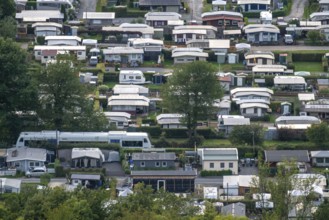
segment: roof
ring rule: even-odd
[[[321,123],[321,120],[313,116],[279,116],[275,121],[275,123],[286,124],[302,124],[317,123]]]
[[[150,12],[146,13],[144,17],[145,17],[146,21],[175,21],[180,20],[181,16],[181,15],[175,12]]]
[[[63,25],[58,23],[52,22],[37,22],[33,24],[32,23],[32,28],[39,27],[53,27],[62,28],[63,26]]]
[[[248,103],[261,103],[269,105],[270,104],[270,100],[262,99],[258,98],[254,98],[252,99],[242,99],[236,100],[236,104],[241,105],[239,104]],[[255,95],[257,95],[256,93]]]
[[[103,112],[106,118],[107,117],[124,117],[129,119],[131,118],[131,114],[126,112]]]
[[[106,20],[111,19],[111,20],[115,18],[115,13],[113,12],[83,12],[83,19],[89,19]]]
[[[273,94],[273,90],[267,88],[255,87],[241,87],[233,89],[230,92],[232,96],[236,93],[239,92],[267,92],[265,93]]]
[[[223,126],[227,126],[242,125],[250,125],[250,118],[223,118]]]
[[[154,28],[149,26],[145,24],[137,24],[123,23],[117,27],[113,26],[110,26],[102,27],[102,31],[115,32],[128,32],[146,34],[154,34]]]
[[[222,0],[213,0],[212,3],[212,5],[226,5],[226,1]]]
[[[225,188],[232,186],[250,187],[252,186],[253,180],[258,180],[258,176],[254,175],[230,175],[228,176],[223,176],[223,187]]]
[[[162,160],[175,160],[176,158],[176,157],[175,153],[170,152],[160,153],[162,152],[157,153],[159,152],[144,153],[144,152],[142,153],[132,153],[132,160],[134,161],[138,160],[138,161],[142,160],[145,161]]]
[[[137,178],[140,176],[159,177],[158,176],[162,177],[163,176],[175,176],[179,177],[184,176],[190,176],[194,178],[195,178],[197,174],[195,170],[165,170],[147,171],[148,170],[142,171],[136,171],[132,170],[131,173],[131,177],[135,177]]]
[[[144,54],[144,53],[143,49],[138,49],[130,47],[112,47],[114,48],[103,49],[103,53],[106,54],[112,55],[113,54]]]
[[[74,159],[84,157],[88,157],[97,159],[101,159],[104,160],[104,156],[102,152],[99,148],[73,148],[72,151],[72,159]]]
[[[328,87],[329,83],[329,79],[317,79],[317,84],[320,85],[327,85]]]
[[[149,93],[149,89],[143,86],[137,85],[122,85],[118,84],[113,87],[113,94],[117,95],[118,94],[147,94]]]
[[[181,6],[181,4],[180,0],[139,0],[139,6]]]
[[[246,26],[242,29],[244,30],[246,34],[260,32],[278,33],[280,33],[280,32],[279,28],[273,25],[269,24],[251,24]]]
[[[299,93],[298,96],[298,100],[301,101],[308,101],[315,100],[315,96],[314,93]]]
[[[47,159],[47,151],[46,149],[38,148],[29,148],[23,147],[25,148],[13,148],[7,149],[7,155],[6,162],[11,162],[25,160],[44,161],[48,160]]]
[[[53,10],[24,10],[19,13],[16,13],[16,19],[22,19],[25,21],[45,21],[52,18],[55,19],[64,19],[64,15],[59,11]]]
[[[270,5],[271,0],[238,0],[237,3],[238,5],[243,4],[263,4]]]
[[[164,43],[163,40],[158,40],[150,38],[131,38],[127,40],[133,44],[133,46],[149,46],[150,44],[153,45],[163,46]]]
[[[116,95],[109,97],[108,101],[108,105],[111,106],[149,106],[149,100],[147,97],[139,95],[133,95],[129,94],[131,95]]]
[[[34,47],[34,51],[39,50],[52,50],[69,51],[81,50],[85,51],[86,50],[86,46],[71,46],[67,45],[63,46],[55,46],[41,45],[37,45],[35,46]]]
[[[192,30],[212,30],[216,32],[217,32],[217,28],[213,26],[209,25],[183,25],[181,26],[177,26],[173,29],[176,30],[187,30],[185,29]]]
[[[224,215],[231,215],[236,217],[237,216],[246,216],[246,205],[243,203],[239,202],[237,203],[233,203],[222,207],[221,209],[221,213]]]
[[[225,16],[225,15],[228,16],[234,16],[238,17],[243,18],[243,15],[242,14],[238,12],[228,11],[213,11],[211,12],[206,12],[201,14],[202,19],[204,20],[204,18],[208,17]],[[208,20],[207,18],[206,20]]]
[[[235,93],[233,96],[232,94],[233,100],[233,101],[235,100],[236,102],[238,98],[242,96],[258,96],[271,98],[271,94],[270,94],[266,92],[239,92]],[[258,102],[257,100],[260,98],[256,98],[256,101],[254,102]]]
[[[89,180],[100,180],[100,177],[102,177],[98,174],[71,174],[71,179]]]
[[[174,35],[181,34],[196,34],[205,35],[207,34],[207,30],[203,29],[183,29],[175,30],[176,29],[172,30],[172,34]]]
[[[180,124],[182,123],[181,120],[183,117],[183,115],[181,114],[161,114],[156,117],[158,125],[159,124]]]
[[[319,158],[328,157],[329,159],[329,151],[310,151],[311,157],[314,158]]]
[[[305,79],[303,77],[297,76],[276,76],[274,79],[274,84],[306,84]]]
[[[263,58],[272,59],[274,60],[275,58],[274,54],[272,52],[268,51],[251,51],[245,54],[245,59]]]
[[[3,188],[8,187],[19,189],[20,189],[22,180],[18,179],[8,178],[0,178],[1,185],[1,189],[5,189]]]
[[[198,153],[201,157],[201,160],[204,161],[231,161],[238,160],[238,152],[237,148],[200,148],[198,149]]]
[[[252,67],[252,71],[257,73],[258,72],[262,73],[263,72],[284,72],[287,68],[286,66],[282,65],[254,65],[256,66]]]
[[[46,41],[53,40],[75,40],[79,42],[81,42],[81,38],[77,36],[69,36],[63,35],[60,35],[56,36],[46,36],[45,39]]]
[[[229,49],[230,47],[230,40],[224,40],[214,39],[210,39],[209,42],[209,48],[213,49],[216,48],[222,48]]]
[[[260,103],[243,103],[241,104],[240,105],[240,109],[249,108],[253,108],[255,107],[267,109],[270,107],[266,104]]]
[[[188,51],[182,52],[179,51],[172,54],[172,56],[173,58],[178,57],[184,57],[188,56],[193,57],[203,57],[207,58],[208,57],[208,53],[202,52],[186,52]]]
[[[223,33],[225,35],[240,35],[241,34],[241,30],[239,29],[235,30],[224,30]]]
[[[310,160],[307,150],[266,150],[264,151],[265,155],[265,161],[268,162],[279,162],[290,161],[292,160],[298,162],[309,162]]]
[[[56,56],[57,54],[57,50],[43,50],[41,54],[43,56]]]

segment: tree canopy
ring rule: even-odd
[[[6,39],[0,38],[0,79],[1,77],[0,87],[0,140],[6,142],[18,135],[23,126],[22,121],[16,113],[19,112],[24,112],[34,110],[37,94],[35,89],[30,82],[30,77],[27,73],[28,62],[26,52],[21,49],[15,42],[10,39]]]
[[[328,124],[325,122],[320,123],[322,124],[314,124],[310,127],[307,129],[306,134],[307,138],[312,142],[318,145],[320,145],[324,143],[329,141],[329,131]]]
[[[237,145],[247,145],[251,146],[255,145],[260,146],[263,144],[264,138],[264,131],[263,126],[255,124],[251,124],[253,125],[248,125],[234,126],[234,127],[229,136],[229,139],[232,144]]]
[[[15,18],[11,17],[8,16],[0,20],[0,37],[6,38],[10,38],[15,39],[16,35],[16,30],[17,30]]]
[[[15,1],[13,0],[1,0],[0,3],[0,20],[8,16],[14,16],[15,12],[16,12]],[[2,31],[0,28],[0,32]]]
[[[201,61],[197,61],[177,67],[173,74],[165,85],[162,91],[162,96],[164,100],[164,106],[172,112],[183,114],[184,118],[183,122],[186,123],[189,132],[189,136],[191,139],[192,134],[195,134],[197,123],[198,120],[206,118],[212,113],[214,113],[213,104],[214,100],[221,98],[223,92],[219,81],[217,78],[214,68],[206,62]]]
[[[54,63],[48,65],[43,71],[36,73],[35,77],[39,90],[40,96],[39,100],[40,104],[40,108],[38,110],[38,115],[43,122],[46,129],[67,130],[72,131],[79,130],[83,131],[87,130],[90,131],[103,130],[107,128],[108,121],[105,119],[104,115],[93,110],[93,101],[88,99],[88,87],[80,83],[78,75],[78,70],[72,66],[73,64],[70,58],[65,59],[61,58]]]

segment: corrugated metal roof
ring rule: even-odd
[[[155,171],[131,171],[131,176],[134,177],[138,178],[138,176],[147,176],[151,177],[164,176],[178,176],[176,177],[185,176],[191,176],[195,178],[197,174],[195,170],[185,170],[187,171],[181,170],[157,170]]]
[[[140,160],[150,161],[157,160],[175,160],[176,158],[176,157],[175,153],[165,152],[166,153],[156,152],[152,152],[150,153],[133,153],[132,155],[132,159],[133,161]]]
[[[25,148],[13,148],[7,149],[7,155],[6,162],[10,162],[23,160],[46,161],[47,159],[47,151],[46,149],[38,148],[29,148],[23,147]]]
[[[93,19],[102,20],[106,20],[110,19],[111,20],[115,18],[115,13],[113,12],[83,12],[83,19]]]
[[[87,180],[100,180],[100,175],[98,174],[71,174],[71,179]]]
[[[268,109],[270,107],[266,104],[260,103],[244,103],[240,105],[240,109],[249,108],[257,107],[262,108]]]
[[[282,162],[287,161],[304,162],[308,162],[310,161],[309,157],[308,152],[307,150],[266,150],[264,151],[265,155],[265,161],[268,162]]]
[[[305,79],[303,77],[297,76],[276,76],[274,79],[274,84],[306,84]]]
[[[99,148],[73,148],[72,151],[72,159],[74,159],[84,157],[88,157],[98,159],[102,159],[104,162],[104,156],[102,152]]]
[[[227,126],[242,125],[250,125],[250,118],[223,118],[223,126]]]
[[[314,93],[299,93],[298,96],[299,101],[308,101],[315,100],[315,96]]]
[[[315,158],[319,157],[320,158],[328,157],[329,159],[329,151],[310,151],[311,155],[311,157]]]

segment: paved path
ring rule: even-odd
[[[191,20],[195,20],[199,22],[203,21],[202,20],[201,16],[203,7],[203,0],[189,0],[188,2],[190,10],[190,13],[192,13],[190,21]]]
[[[304,7],[308,4],[307,1],[308,0],[293,0],[293,3],[290,14],[284,18],[286,19],[284,20],[288,21],[292,19],[293,18],[299,18],[299,19],[303,17],[304,11]]]
[[[97,0],[80,0],[80,4],[81,3],[78,15],[77,14],[78,19],[81,19],[83,16],[83,12],[95,12],[96,10],[96,6]]]
[[[311,50],[324,50],[324,52],[329,50],[329,46],[314,46],[296,45],[290,45],[288,46],[253,46],[252,45],[251,50],[257,51],[255,50],[268,51],[294,51]]]

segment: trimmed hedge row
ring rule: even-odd
[[[321,62],[324,54],[324,52],[322,53],[317,53],[311,52],[313,53],[292,53],[292,58],[293,62],[306,62],[304,61],[313,62]]]
[[[147,12],[148,11],[142,11],[136,10],[132,11],[127,9],[127,7],[111,7],[103,6],[102,9],[103,12],[115,12],[115,14],[116,18],[129,17],[137,18],[140,17],[144,17]]]
[[[188,138],[188,130],[186,129],[163,129],[166,138]],[[204,137],[206,139],[217,138],[220,136],[212,129],[209,128],[205,129],[197,129],[197,134]]]
[[[215,171],[203,170],[200,173],[200,174],[202,177],[211,176],[221,176],[228,175],[232,175],[232,171],[230,170]]]
[[[160,137],[162,133],[162,129],[160,127],[156,126],[152,126],[148,127],[140,127],[136,128],[136,131],[139,132],[147,132],[150,136],[154,138],[158,138]]]
[[[118,82],[119,80],[119,73],[111,72],[105,72],[104,74],[103,81],[106,82]]]

